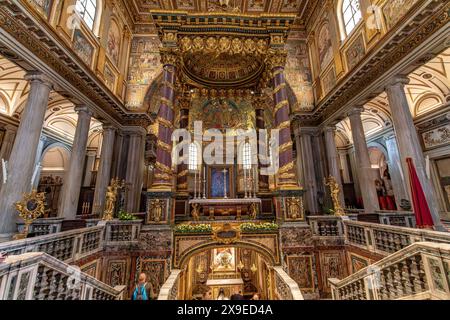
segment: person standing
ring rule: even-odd
[[[141,273],[139,276],[138,281],[132,295],[132,300],[150,300],[154,299],[153,292],[153,288],[151,284],[152,283],[147,282],[147,277],[145,273]]]

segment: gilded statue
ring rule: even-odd
[[[339,185],[334,177],[330,175],[325,181],[324,184],[329,187],[334,208],[334,212],[335,216],[343,216],[346,214],[345,213],[339,201],[340,189]]]
[[[251,202],[250,209],[250,218],[254,220],[257,218],[258,210],[258,208],[257,203],[253,202],[252,204]]]
[[[19,212],[19,217],[23,219],[25,226],[22,232],[14,236],[15,240],[19,239],[23,239],[27,237],[29,232],[29,228],[32,223],[37,219],[44,214],[45,210],[45,193],[38,193],[35,189],[30,193],[24,194],[23,198],[20,202],[16,202],[15,205],[16,210]]]
[[[155,199],[150,202],[150,208],[151,206],[150,213],[150,217],[152,221],[157,223],[161,221],[163,215],[164,201],[159,199]]]
[[[295,220],[300,219],[303,217],[303,202],[301,198],[299,197],[291,197],[286,200],[287,202],[287,206],[288,218],[291,219]]]
[[[105,208],[103,215],[103,220],[108,221],[113,219],[114,217],[114,211],[117,198],[118,190],[124,187],[124,181],[120,182],[118,178],[113,178],[111,181],[111,185],[107,187],[106,197]]]
[[[192,216],[194,221],[199,221],[200,213],[200,205],[198,204],[193,204],[192,207],[193,205]]]

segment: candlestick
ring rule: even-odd
[[[196,177],[197,172],[195,169],[194,174],[194,199],[196,199],[196,195],[197,195],[196,191],[197,183],[197,175]]]
[[[244,197],[247,198],[247,187],[246,183],[247,185],[246,175],[246,171],[245,166],[243,169],[244,173],[244,177],[243,181],[244,187]]]
[[[202,196],[201,195],[202,191],[202,187],[201,183],[202,185],[201,172],[201,166],[199,169],[198,189],[198,196],[199,200]]]
[[[226,183],[227,185],[226,176],[227,170],[225,169],[223,170],[224,176],[224,198],[227,199],[227,192]]]
[[[255,165],[254,170],[254,198],[256,198],[257,188],[257,181],[258,183],[257,179],[258,177],[257,172],[257,168]]]

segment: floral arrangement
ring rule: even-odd
[[[244,223],[240,225],[240,230],[243,232],[256,232],[275,231],[279,229],[279,228],[278,224],[272,222],[272,223],[266,222],[268,223],[254,223],[250,222],[252,223]]]
[[[212,226],[209,224],[179,224],[174,228],[174,232],[177,233],[211,233],[212,231]]]
[[[133,215],[123,210],[120,210],[118,214],[118,219],[122,221],[130,221],[138,219]]]

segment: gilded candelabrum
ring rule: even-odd
[[[339,185],[336,180],[336,178],[330,175],[326,180],[325,178],[324,184],[329,187],[334,208],[334,212],[335,216],[345,216],[345,214],[344,210],[341,205],[339,200],[339,196],[341,191]]]
[[[24,230],[20,233],[14,236],[14,240],[27,238],[29,232],[29,228],[32,223],[37,219],[44,214],[45,210],[45,193],[38,193],[36,189],[33,189],[31,193],[24,194],[23,198],[20,202],[16,202],[15,205],[16,210],[19,212],[19,217],[22,218],[25,224]]]
[[[114,215],[114,211],[117,198],[118,190],[124,187],[125,185],[125,181],[121,181],[120,182],[118,178],[112,178],[110,186],[107,187],[106,197],[105,208],[103,215],[103,220],[108,221],[113,219]]]

